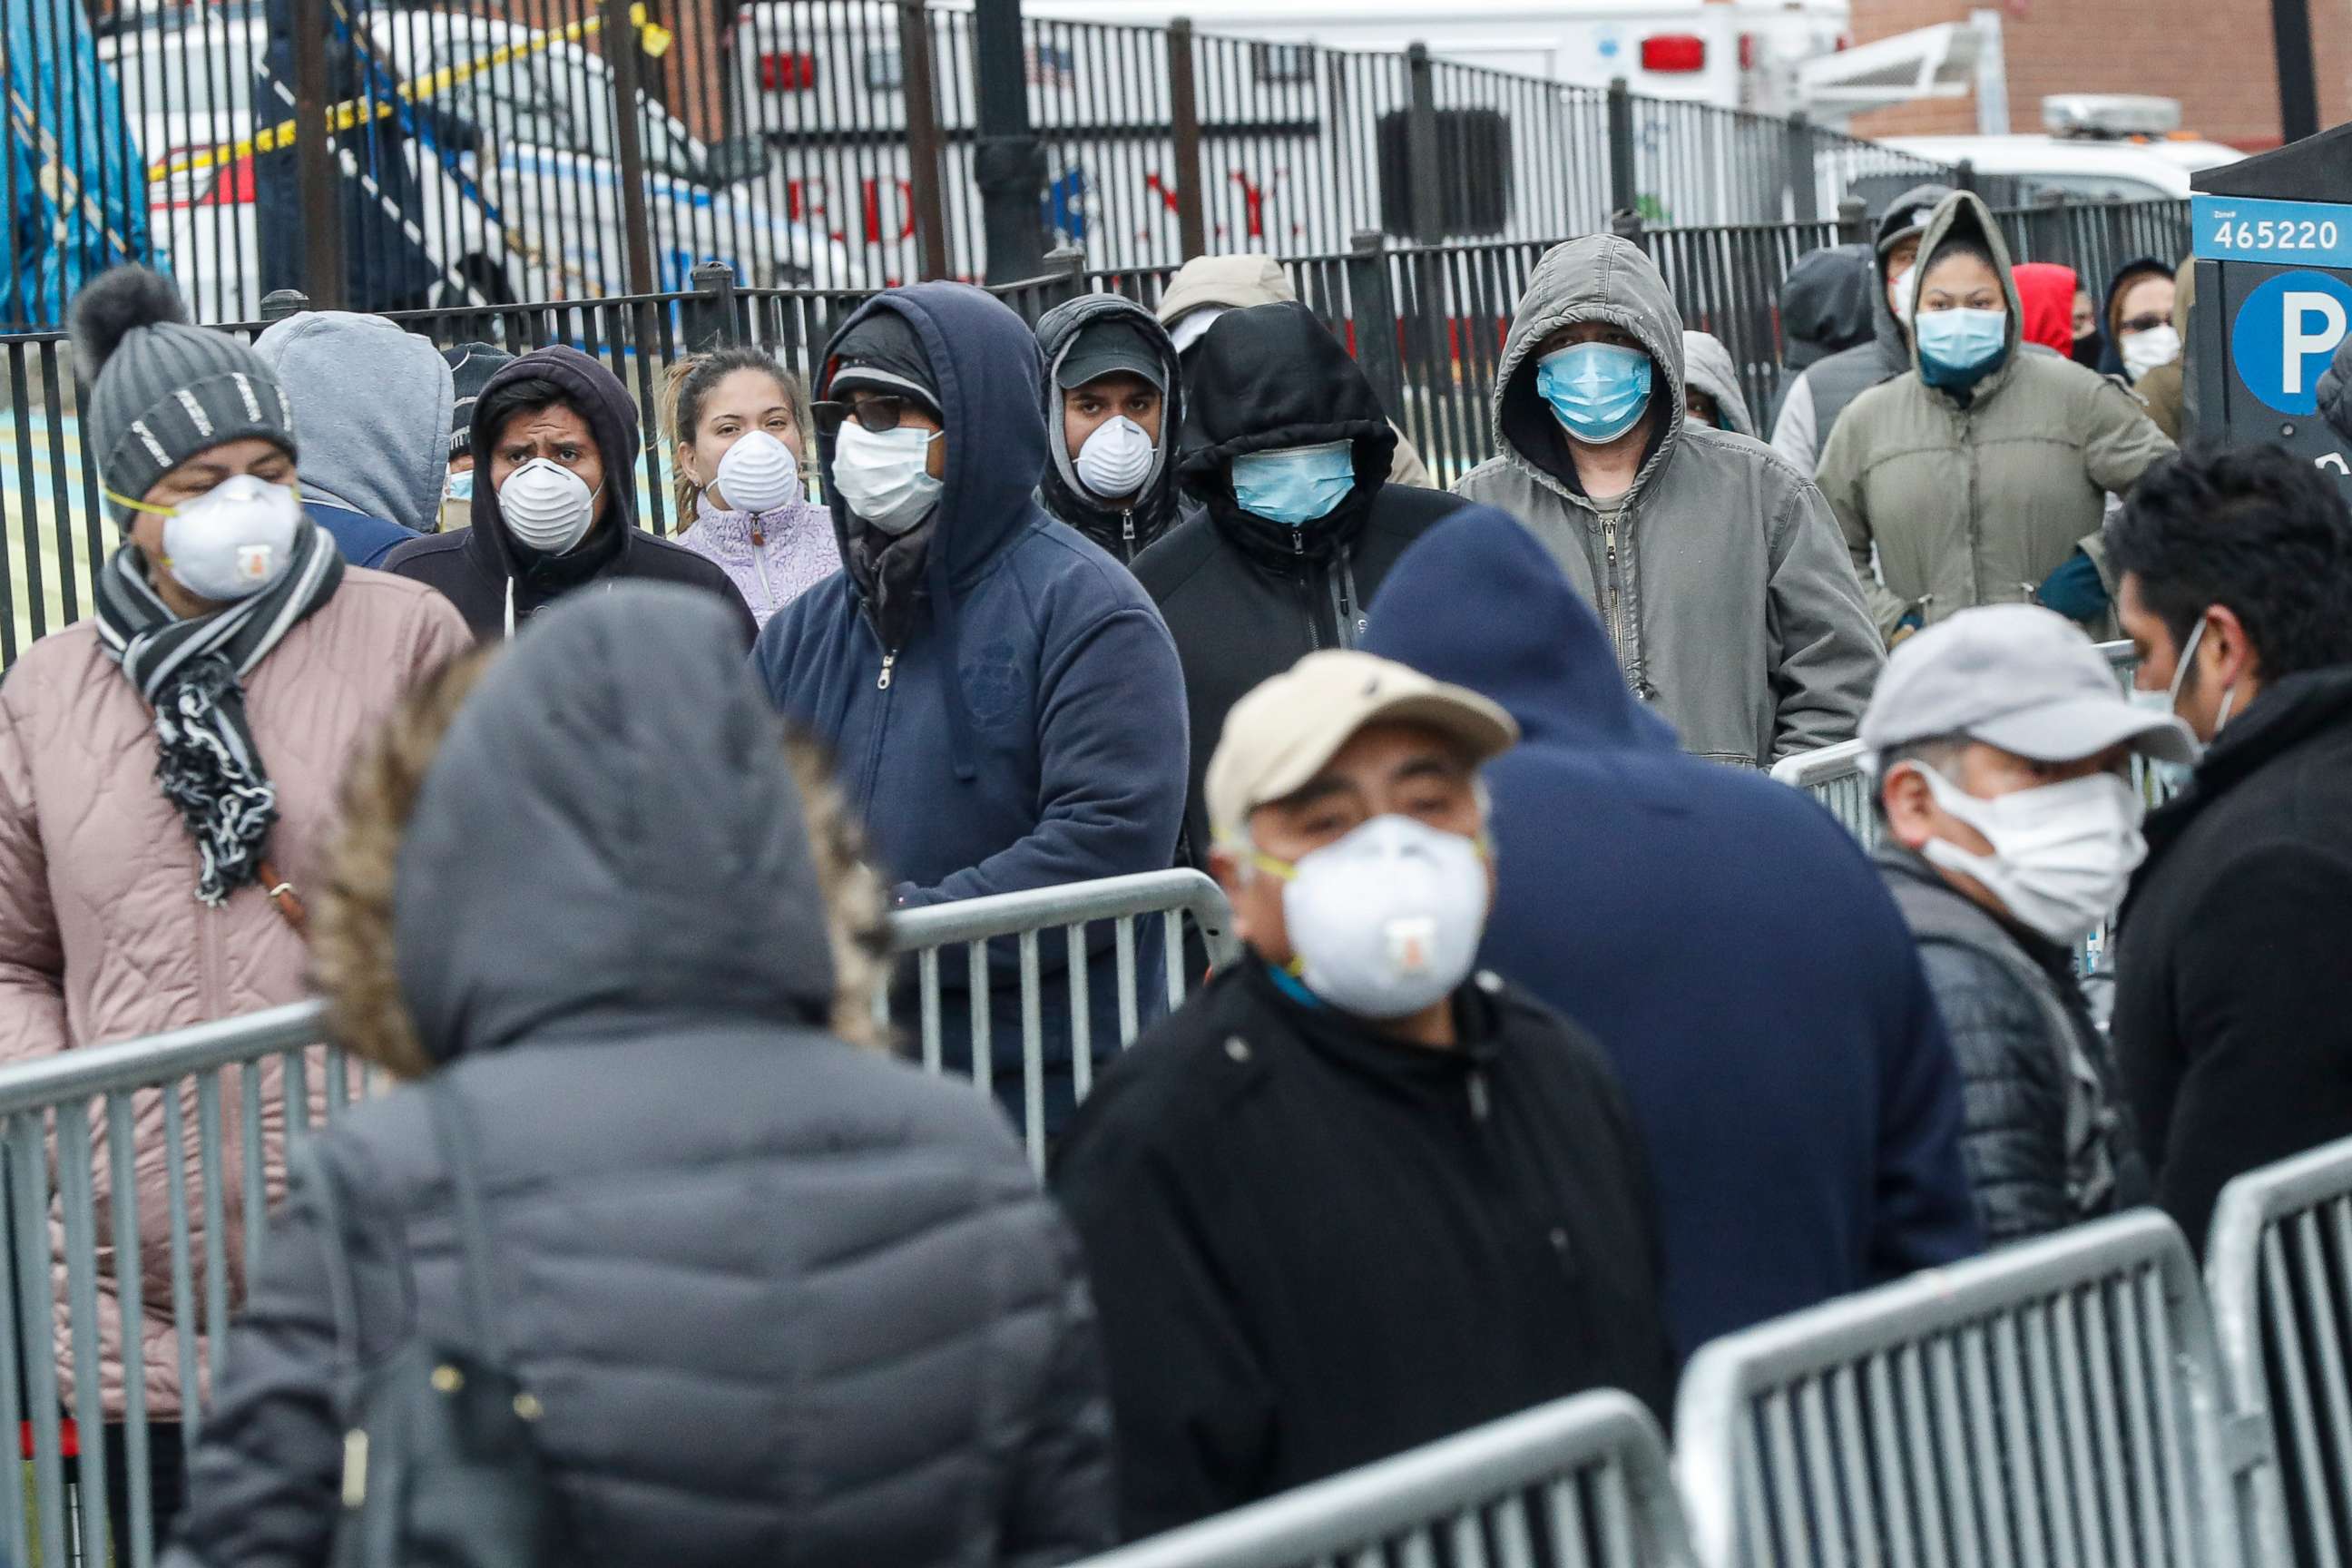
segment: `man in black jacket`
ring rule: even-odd
[[[1457,497],[1387,481],[1397,437],[1371,384],[1335,337],[1302,304],[1285,302],[1231,310],[1219,317],[1194,350],[1181,469],[1186,485],[1206,510],[1181,524],[1135,563],[1135,572],[1168,622],[1182,664],[1190,708],[1192,756],[1186,817],[1190,861],[1205,869],[1210,844],[1202,785],[1227,712],[1244,694],[1315,649],[1352,647],[1363,630],[1367,606],[1396,558],[1431,524],[1463,505]]]
[[[477,467],[471,496],[471,526],[400,544],[385,557],[383,570],[430,584],[455,603],[478,638],[511,637],[520,625],[547,605],[590,584],[637,579],[674,582],[717,595],[737,622],[748,654],[759,627],[732,583],[715,562],[637,528],[634,464],[642,449],[636,409],[621,380],[594,359],[567,345],[537,350],[499,367],[478,395],[468,445]]]
[[[2147,1201],[2149,1184],[2099,1035],[2074,973],[2074,945],[2112,914],[2144,853],[2141,800],[2128,780],[2132,754],[2179,763],[2193,756],[2194,740],[2179,720],[2134,708],[2090,639],[2069,621],[2040,606],[2008,605],[1969,609],[1897,647],[1863,721],[1887,836],[1878,858],[1882,873],[1913,932],[1962,1074],[1966,1119],[1962,1145],[1978,1215],[1989,1244],[2018,1241]]]
[[[1249,952],[1108,1069],[1071,1127],[1054,1184],[1080,1235],[1098,1302],[1118,1438],[1122,1532],[1132,1538],[1168,1529],[1587,1387],[1623,1387],[1666,1413],[1672,1381],[1652,1182],[1626,1106],[1597,1048],[1559,1017],[1473,963],[1493,889],[1478,766],[1513,743],[1517,726],[1487,700],[1357,650],[1314,653],[1235,705],[1205,784],[1219,837],[1213,858]]]
[[[2121,574],[2118,614],[2140,657],[2137,684],[2172,708],[2208,745],[2189,784],[2147,823],[2149,853],[2123,910],[2114,1036],[2163,1205],[2200,1248],[2218,1192],[2232,1176],[2352,1132],[2352,1012],[2343,1005],[2344,955],[2352,938],[2352,518],[2332,478],[2273,447],[2179,457],[2151,468],[2108,532],[2112,563]]]
[[[1158,320],[1141,306],[1117,295],[1088,294],[1057,306],[1040,320],[1036,331],[1046,373],[1043,386],[1050,458],[1038,494],[1049,512],[1131,568],[1138,556],[1178,522],[1182,507],[1175,458],[1182,426],[1182,375],[1176,349]]]

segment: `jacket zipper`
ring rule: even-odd
[[[1490,1102],[1485,1068],[1473,1069],[1467,1080],[1466,1087],[1469,1107],[1474,1121],[1484,1124],[1490,1115]]]
[[[1982,569],[1982,527],[1978,505],[1979,492],[1978,456],[1973,438],[1973,409],[1962,414],[1962,441],[1969,457],[1967,501],[1969,522],[1969,565],[1971,582],[1971,604],[1980,605],[1986,603]]]
[[[1293,529],[1290,535],[1294,559],[1298,563],[1298,571],[1294,580],[1299,595],[1305,604],[1310,651],[1322,649],[1319,622],[1317,616],[1313,586],[1305,560],[1302,530]]]
[[[1125,561],[1131,564],[1134,559],[1136,551],[1136,532],[1133,509],[1126,509],[1122,514],[1122,542]]]
[[[755,544],[753,558],[756,572],[769,612],[772,614],[777,607],[776,597],[765,568],[763,552]]]
[[[1612,641],[1617,643],[1622,652],[1622,641],[1619,622],[1620,602],[1620,588],[1616,535],[1616,514],[1613,510],[1604,522],[1604,541],[1608,580],[1609,620]]]
[[[885,649],[877,683],[877,689],[887,691],[891,688],[895,663],[898,655],[896,649]]]
[[[218,926],[227,906],[211,906],[199,903],[201,937],[200,944],[202,1018],[207,1020],[226,1016],[229,1012],[219,981],[221,954]]]

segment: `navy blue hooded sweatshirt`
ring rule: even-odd
[[[1036,340],[1016,313],[979,289],[930,282],[879,294],[845,321],[835,343],[870,311],[895,311],[912,325],[933,373],[944,418],[945,469],[926,569],[927,603],[883,679],[885,649],[853,574],[836,574],[776,614],[758,639],[753,664],[780,709],[833,748],[840,778],[906,908],[1163,868],[1171,864],[1186,794],[1187,718],[1181,669],[1169,632],[1144,590],[1112,557],[1043,511],[1034,496],[1048,458]],[[999,1091],[1019,1107],[1022,1061],[1018,950],[1009,940],[992,947],[992,1054]],[[1050,1125],[1067,1111],[1071,1033],[1063,942],[1041,942]],[[1118,1007],[1112,927],[1096,925],[1088,991],[1092,1052],[1106,1057],[1117,1048]],[[950,988],[940,1010],[946,1058],[955,1067],[970,1061],[968,997]],[[1138,995],[1165,996],[1159,942],[1139,930]],[[822,452],[837,535],[847,557],[853,523],[832,479],[830,449]],[[952,953],[940,966],[943,987],[965,985],[966,968]]]
[[[1629,693],[1601,625],[1535,538],[1500,511],[1476,507],[1439,523],[1402,556],[1374,600],[1364,647],[1496,700],[1522,725],[1523,742],[1488,767],[1499,885],[1480,960],[1590,1029],[1613,1061],[1652,1156],[1663,1226],[1667,1310],[1679,1354],[1728,1331],[1980,1249],[1958,1139],[1963,1114],[1958,1068],[1906,926],[1861,849],[1828,814],[1786,785],[1683,754],[1668,727]]]

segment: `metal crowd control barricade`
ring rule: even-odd
[[[2352,1560],[2352,1378],[2347,1365],[2352,1348],[2352,1139],[2242,1175],[2223,1188],[2206,1247],[2209,1295],[2233,1407],[2243,1420],[2267,1416],[2281,1453],[2265,1478],[2266,1505],[2255,1515],[2261,1563],[2336,1568]]]
[[[1874,780],[1864,765],[1867,750],[1858,739],[1800,753],[1779,762],[1771,770],[1772,779],[1802,790],[1822,805],[1867,850],[1877,847],[1880,825],[1874,803]]]
[[[1707,1568],[1810,1568],[1816,1563],[2087,1568],[2233,1568],[2251,1563],[2242,1523],[2266,1450],[2259,1426],[2228,1418],[2215,1342],[2193,1262],[2180,1232],[2160,1214],[2138,1210],[1790,1316],[1702,1347],[1685,1374],[1677,1412],[1677,1465],[1698,1556]]]
[[[1605,1390],[1567,1398],[1090,1560],[1082,1568],[1320,1568],[1327,1564],[1552,1564],[1559,1568],[1686,1568],[1694,1563],[1657,1426],[1635,1399]]]
[[[1232,952],[1230,905],[1213,881],[1196,870],[1174,868],[902,910],[892,919],[892,950],[916,958],[918,1020],[911,1040],[926,1070],[943,1072],[941,951],[963,946],[972,1076],[982,1091],[993,1093],[991,1005],[995,987],[989,949],[992,941],[1010,938],[1016,943],[1022,1014],[1023,1133],[1034,1166],[1043,1171],[1045,1152],[1045,932],[1058,928],[1071,1040],[1071,1065],[1076,1095],[1081,1100],[1091,1088],[1090,925],[1108,921],[1112,925],[1121,1049],[1133,1041],[1146,1021],[1181,1005],[1187,991],[1183,922],[1189,918],[1201,933],[1210,961],[1222,963]],[[1161,915],[1166,1003],[1138,995],[1138,921]],[[887,992],[877,998],[877,1017],[890,1023],[890,1000]]]

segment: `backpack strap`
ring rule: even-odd
[[[492,1258],[476,1144],[457,1091],[445,1074],[436,1074],[424,1085],[441,1156],[451,1181],[468,1329],[475,1352],[487,1364],[506,1370],[506,1359],[497,1323]]]

